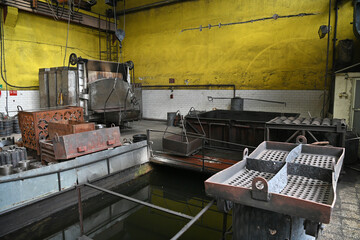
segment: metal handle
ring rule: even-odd
[[[87,149],[87,147],[85,146],[81,146],[77,148],[78,153],[85,152]]]
[[[109,145],[110,146],[115,144],[115,139],[112,139],[107,141],[107,145]]]
[[[194,113],[198,121],[202,131],[204,138],[206,135],[204,129],[201,123],[197,113],[196,112],[195,108],[193,107],[191,107],[188,113],[189,116],[191,112],[195,112]],[[183,123],[183,127],[185,124],[186,123]]]
[[[245,148],[243,152],[243,160],[245,160],[248,156],[248,152],[249,152],[248,148]]]

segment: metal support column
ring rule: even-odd
[[[83,222],[83,214],[82,203],[81,194],[81,190],[80,186],[77,187],[78,199],[78,205],[79,219],[80,229],[81,237],[84,233]]]

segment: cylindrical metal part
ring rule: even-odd
[[[83,65],[83,69],[84,77],[83,75],[84,79],[83,86],[84,90],[83,88],[83,93],[87,93],[88,84],[87,75],[86,63],[84,63]]]
[[[26,171],[27,170],[23,167],[15,167],[17,168],[13,168],[13,173],[18,173]]]
[[[24,151],[22,149],[18,148],[16,149],[19,154],[19,161],[24,160],[25,160]]]
[[[239,97],[234,97],[236,98],[231,98],[231,110],[234,111],[243,111],[244,103],[244,99]]]
[[[11,164],[11,154],[10,153],[6,151],[6,152],[3,153],[4,164]]]
[[[9,150],[8,152],[10,153],[11,157],[11,165],[12,163],[13,167],[17,167],[19,159],[18,160],[18,155],[16,154],[18,154],[16,150]]]
[[[304,119],[305,118],[298,117],[300,118],[295,119],[292,123],[297,125],[301,124]]]
[[[13,123],[13,132],[18,134],[22,132],[21,131],[19,125],[18,119],[19,118],[15,117],[12,119]]]
[[[295,117],[289,117],[288,120],[293,121],[295,120]]]
[[[12,174],[13,166],[14,165],[8,164],[0,166],[0,175],[5,176]]]
[[[274,123],[279,124],[280,124],[284,121],[281,120],[281,118],[276,118],[278,119],[274,120]]]
[[[0,152],[0,165],[2,165],[6,164],[4,153],[5,152]]]
[[[167,126],[174,126],[174,121],[176,116],[176,112],[167,112]]]
[[[22,160],[27,160],[27,152],[25,147],[18,147],[16,148],[19,153],[19,161]]]
[[[27,160],[28,158],[27,151],[25,147],[21,147],[22,151],[23,149],[24,155],[24,160]]]
[[[301,122],[303,123],[301,124],[308,125],[311,123],[311,119],[310,118],[307,118]]]
[[[97,129],[101,129],[106,128],[106,125],[104,124],[96,124],[95,127],[96,131]]]
[[[6,119],[4,120],[3,121],[3,131],[4,129],[3,133],[5,133],[5,136],[11,135],[13,132],[13,123],[12,119]]]
[[[29,170],[30,168],[30,160],[22,160],[20,161],[19,162],[19,166],[20,168],[24,168],[25,170]]]
[[[44,166],[40,163],[42,162],[34,162],[30,163],[30,169],[35,169],[43,167]]]
[[[133,135],[133,143],[139,142],[142,141],[147,140],[147,135],[145,134],[135,134],[137,135]]]
[[[18,163],[20,160],[22,160],[21,155],[21,149],[20,151],[17,147],[15,150],[16,154],[16,159]]]
[[[322,118],[316,118],[312,121],[311,125],[320,125],[322,120],[320,119]]]
[[[329,118],[324,118],[322,122],[322,125],[325,126],[330,126],[331,121],[330,120]]]
[[[81,78],[82,82],[79,83],[79,91],[78,93],[80,97],[80,100],[83,104],[84,112],[84,116],[88,116],[88,99],[86,98],[81,98],[82,94],[85,94],[85,96],[88,92],[88,84],[87,75],[86,64],[85,62],[83,63],[79,63],[78,66],[79,72],[78,70],[79,78],[79,82]]]

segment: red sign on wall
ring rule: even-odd
[[[10,96],[17,96],[17,90],[10,90],[9,92]]]

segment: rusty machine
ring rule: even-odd
[[[71,53],[69,61],[69,66],[49,68],[44,68],[39,70],[40,104],[41,108],[53,108],[65,106],[75,106],[82,107],[84,112],[84,119],[93,122],[108,124],[113,123],[120,126],[124,125],[128,122],[138,120],[141,115],[141,89],[136,86],[131,77],[131,71],[135,65],[130,61],[122,63],[84,59]]]

